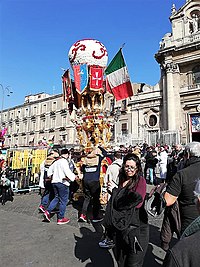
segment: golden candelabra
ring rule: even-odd
[[[90,151],[92,147],[100,145],[108,149],[112,134],[111,131],[111,119],[107,115],[105,111],[104,104],[104,93],[101,91],[92,91],[88,87],[81,96],[81,105],[80,109],[76,110],[76,119],[72,120],[76,128],[77,134],[78,139],[81,146],[84,147],[85,152]]]
[[[88,87],[81,96],[81,105],[80,109],[76,110],[76,119],[72,120],[76,128],[77,133],[77,137],[81,146],[82,146],[85,152],[88,153],[90,152],[92,148],[99,145],[107,149],[110,147],[110,140],[112,135],[111,131],[112,119],[108,117],[108,113],[105,111],[104,104],[104,95],[103,91],[98,91],[98,92],[90,90]],[[79,187],[78,191],[74,194],[73,199],[77,200],[84,195],[83,192],[83,185],[81,179],[78,182]],[[103,165],[108,167],[109,163],[105,158],[102,162],[102,166],[100,176],[100,183],[102,189],[104,178]],[[103,193],[101,192],[100,196],[100,200],[101,204],[107,204]],[[77,168],[81,168],[81,162],[77,162]]]

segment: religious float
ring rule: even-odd
[[[76,130],[80,146],[86,154],[90,152],[93,146],[97,147],[99,145],[109,150],[111,136],[112,136],[111,132],[112,118],[108,116],[104,104],[105,86],[104,73],[108,60],[108,54],[104,45],[97,40],[90,39],[78,40],[70,49],[68,56],[74,76],[74,82],[70,77],[70,69],[66,70],[62,77],[63,85],[64,101],[68,102],[68,108],[71,115],[71,120]],[[110,163],[108,159],[102,161],[102,170],[100,180],[102,186],[103,183],[103,177],[105,172],[106,166]],[[80,180],[79,185],[79,191],[75,196],[76,199],[81,195],[82,189],[82,184]]]

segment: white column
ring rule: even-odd
[[[175,107],[176,103],[174,91],[175,90],[173,80],[173,68],[172,64],[167,64],[167,70],[166,68],[167,76],[167,112],[167,126],[168,130],[176,130],[176,113],[175,115],[176,109]]]
[[[168,108],[167,105],[167,79],[165,70],[162,70],[162,74],[161,72],[162,78],[162,82],[161,86],[162,84],[163,100],[163,114],[162,118],[163,116],[162,122],[164,130],[167,130],[168,128],[168,123],[167,108]]]

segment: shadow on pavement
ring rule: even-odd
[[[159,227],[152,225],[152,221],[151,224],[149,226],[149,231],[150,235],[149,239],[150,241],[145,258],[143,267],[152,267],[150,266],[157,267],[162,266],[163,260],[165,256],[166,252],[165,251],[161,249],[160,231],[160,227]],[[173,237],[170,243],[170,247],[171,247],[177,242],[177,238],[175,238]],[[159,256],[160,254],[160,258]]]
[[[81,227],[80,230],[81,237],[74,235],[75,243],[75,253],[74,251],[75,256],[78,260],[82,262],[86,262],[86,267],[94,266],[97,267],[103,267],[101,266],[108,267],[114,267],[114,261],[111,254],[109,250],[100,248],[98,245],[98,243],[101,237],[101,233],[93,232],[92,230],[85,227]]]

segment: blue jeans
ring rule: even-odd
[[[65,185],[62,183],[52,183],[55,195],[54,199],[51,201],[48,207],[47,211],[50,213],[57,205],[59,202],[59,211],[58,216],[57,214],[58,219],[63,219],[64,217],[69,196],[69,187]]]
[[[41,205],[45,207],[46,209],[48,205],[54,197],[54,191],[52,183],[49,181],[45,183],[45,190],[42,196],[41,201]]]
[[[154,169],[153,168],[149,168],[149,179],[151,184],[153,184],[154,180]]]

